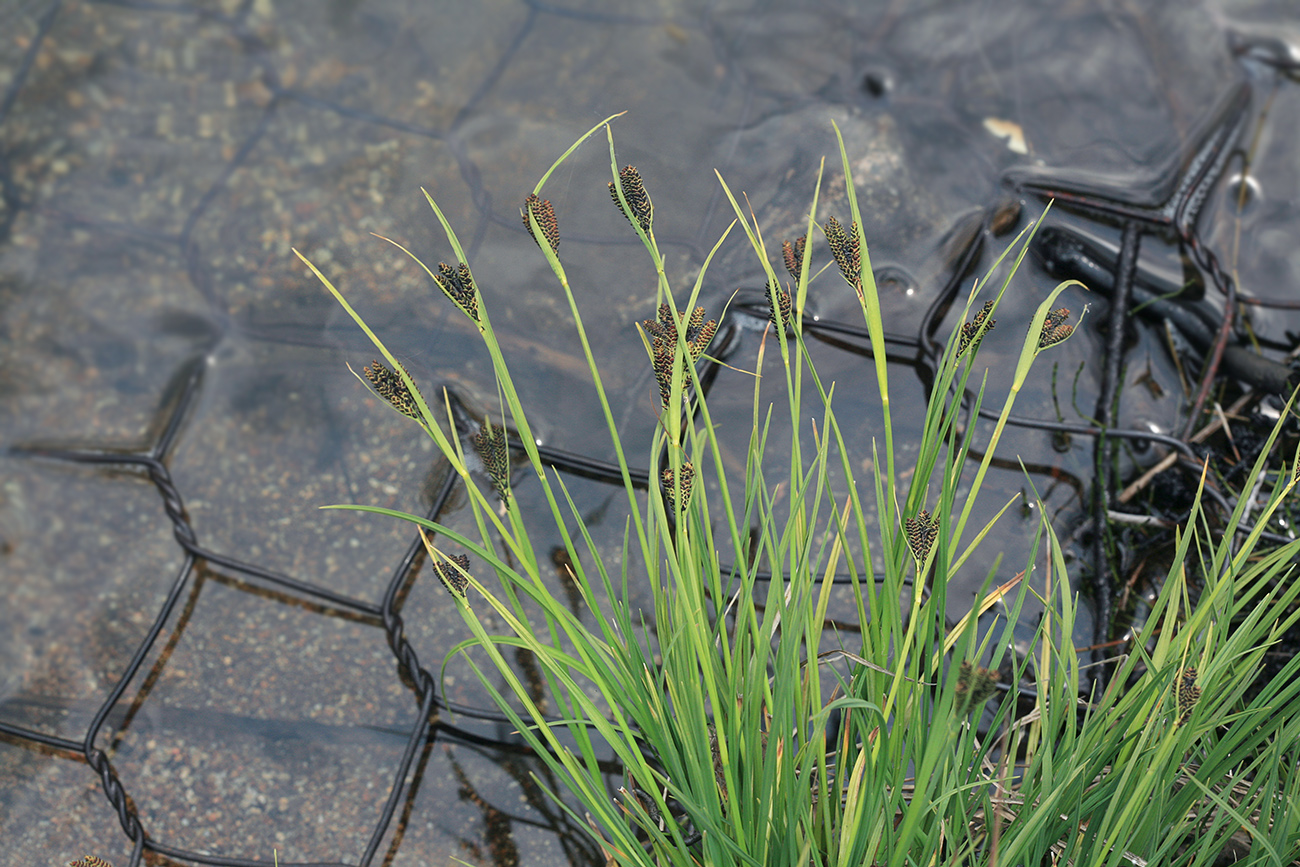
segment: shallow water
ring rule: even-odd
[[[289,250],[298,247],[341,287],[432,395],[447,384],[478,414],[494,407],[489,360],[460,318],[409,260],[370,233],[392,237],[432,263],[451,256],[418,187],[427,187],[457,227],[511,357],[524,404],[547,444],[604,460],[611,456],[565,305],[518,217],[520,201],[558,154],[601,117],[628,110],[613,126],[621,162],[637,164],[650,190],[673,284],[684,292],[731,215],[712,170],[750,198],[775,244],[809,200],[821,156],[836,166],[832,117],[844,128],[876,269],[891,268],[884,303],[888,331],[914,336],[970,237],[985,239],[978,272],[1007,239],[976,233],[979,217],[1006,204],[1005,172],[1022,168],[1071,169],[1119,186],[1142,187],[1223,93],[1245,78],[1254,88],[1239,146],[1252,154],[1245,208],[1235,207],[1244,182],[1215,184],[1200,222],[1201,235],[1251,296],[1288,298],[1300,282],[1296,83],[1275,68],[1300,42],[1288,3],[1111,4],[853,4],[413,2],[370,0],[19,3],[0,13],[0,88],[12,95],[0,128],[0,444],[145,451],[158,442],[182,392],[192,397],[164,459],[201,547],[376,605],[412,538],[397,522],[316,508],[351,501],[424,512],[436,487],[434,454],[412,425],[378,404],[350,375],[373,357],[367,343]],[[371,837],[420,707],[397,673],[378,619],[211,564],[195,567],[159,640],[99,735],[152,841],[230,858],[357,863]],[[0,722],[79,741],[188,563],[153,485],[139,466],[90,466],[5,453],[0,497],[0,560],[7,602],[0,614]],[[470,744],[445,727],[422,750],[378,855],[392,862],[582,863],[599,859],[529,781],[523,758]],[[640,464],[655,423],[653,386],[634,324],[654,314],[654,272],[607,194],[608,152],[597,137],[548,182],[571,278],[582,299],[616,414]],[[121,866],[131,853],[95,772],[71,756],[0,738],[0,833],[15,864],[98,854]],[[1029,488],[1019,458],[1065,537],[1081,523],[1093,452],[1079,437],[1059,452],[1044,432],[1010,429],[975,520]],[[1018,406],[1023,415],[1052,418],[1051,361],[1064,417],[1078,422],[1069,394],[1079,364],[1076,404],[1087,414],[1097,401],[1106,301],[1071,289],[1066,306],[1094,310],[1084,331],[1040,363]],[[1181,429],[1179,377],[1153,325],[1138,324],[1120,407],[1121,426]],[[864,356],[817,343],[819,372],[837,384],[839,418],[862,468],[880,425]],[[1014,282],[983,349],[995,404],[1030,310],[1053,281],[1030,264]],[[431,672],[464,631],[425,570],[403,608],[408,639]],[[1036,514],[1014,508],[950,593],[958,611],[1002,552],[1008,577],[1026,560]],[[622,495],[591,481],[572,483],[603,550],[618,550]],[[734,237],[704,284],[711,313],[737,288],[756,288],[755,267]],[[710,404],[724,430],[748,431],[750,379],[722,370]],[[898,441],[912,440],[926,390],[903,356],[893,366]],[[823,320],[859,322],[851,292],[829,271],[812,288]],[[1293,312],[1253,313],[1254,332],[1280,342],[1300,328]],[[1143,261],[1178,269],[1178,248],[1156,236],[1143,239]],[[485,704],[467,669],[450,667],[449,699]],[[1055,219],[1115,240],[1115,227],[1063,208]],[[744,333],[729,363],[752,367],[758,335]],[[503,726],[443,717],[484,738],[506,738]],[[989,130],[1020,130],[1025,154]],[[1028,196],[1019,226],[1043,207]]]

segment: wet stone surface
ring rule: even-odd
[[[656,204],[655,232],[682,294],[732,215],[713,170],[755,208],[778,274],[780,242],[801,235],[821,158],[827,158],[818,217],[849,222],[831,120],[843,130],[889,331],[914,342],[890,354],[902,466],[927,394],[916,339],[946,339],[958,317],[933,307],[948,286],[965,288],[1044,203],[1007,188],[1008,171],[1081,171],[1113,185],[1140,184],[1181,150],[1209,106],[1244,79],[1252,88],[1237,156],[1207,195],[1198,234],[1252,297],[1294,299],[1300,268],[1296,250],[1300,89],[1279,67],[1299,40],[1287,2],[1045,6],[1026,2],[974,13],[967,3],[899,5],[700,3],[318,0],[23,0],[0,9],[0,502],[0,749],[0,836],[13,863],[63,862],[91,851],[122,867],[132,854],[99,775],[119,778],[151,846],[231,858],[353,863],[602,864],[601,855],[529,777],[543,768],[512,751],[508,725],[442,709],[423,730],[420,682],[399,670],[379,608],[387,588],[400,585],[404,640],[432,676],[466,631],[427,566],[402,574],[414,536],[398,522],[317,507],[350,501],[426,513],[444,478],[429,442],[354,379],[374,351],[290,250],[297,247],[343,290],[432,397],[449,387],[475,419],[498,410],[490,363],[474,332],[414,263],[374,234],[400,242],[432,265],[452,256],[419,188],[435,196],[463,241],[535,428],[547,444],[604,461],[612,456],[565,301],[517,215],[523,198],[554,159],[598,119],[628,109],[613,125],[621,162],[638,166]],[[567,268],[591,328],[593,348],[634,463],[643,463],[659,403],[635,324],[655,315],[654,272],[608,194],[609,155],[598,135],[549,180]],[[1090,556],[1079,539],[1092,481],[1092,442],[1010,428],[973,519],[980,524],[1033,482],[1081,570]],[[1018,404],[1024,415],[1085,424],[1100,391],[1106,299],[1072,288],[1061,303],[1095,311],[1080,333],[1039,364]],[[1161,432],[1183,427],[1184,388],[1159,328],[1135,320],[1117,424]],[[818,338],[813,351],[823,380],[837,382],[838,416],[857,469],[867,474],[881,415],[861,340]],[[1054,281],[1031,261],[1008,288],[999,323],[980,348],[998,403],[1028,315]],[[1011,509],[949,593],[961,611],[1001,552],[1007,568],[1027,559],[1038,506]],[[604,558],[617,566],[625,508],[621,491],[576,478],[570,488]],[[740,235],[731,237],[707,277],[702,301],[715,316],[735,289],[761,289],[762,271]],[[743,466],[753,380],[724,368],[712,389],[713,418],[738,445],[723,457]],[[832,266],[810,286],[810,308],[825,321],[860,325],[856,299]],[[1294,311],[1246,310],[1252,329],[1279,358],[1300,330]],[[93,737],[99,770],[78,757],[93,722],[158,618],[161,631]],[[469,665],[453,659],[438,690],[459,707],[489,707]],[[538,490],[519,474],[516,491],[540,548],[560,544]],[[752,370],[762,322],[738,319],[727,363]],[[1153,235],[1143,241],[1143,263],[1181,272],[1178,246]],[[1115,242],[1115,225],[1060,207],[1053,219]],[[463,492],[453,491],[439,519],[470,533]],[[1161,456],[1150,445],[1122,453],[1122,476]],[[830,260],[821,237],[813,239],[814,268]],[[192,863],[155,852],[152,864]]]

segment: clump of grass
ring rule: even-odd
[[[814,194],[805,237],[782,245],[789,285],[777,280],[764,238],[719,176],[739,225],[765,269],[774,328],[753,362],[754,400],[743,475],[727,469],[696,369],[720,314],[697,305],[709,259],[684,299],[674,294],[653,233],[653,211],[644,178],[617,162],[609,119],[578,139],[525,198],[521,215],[567,301],[624,482],[628,519],[623,550],[601,556],[561,478],[544,465],[482,296],[454,230],[426,191],[458,266],[421,267],[482,333],[502,400],[502,418],[474,432],[459,430],[448,405],[436,412],[382,341],[323,274],[306,262],[388,361],[366,370],[379,395],[420,424],[464,482],[478,535],[470,536],[416,516],[369,506],[344,506],[419,524],[436,571],[474,637],[454,648],[568,792],[611,865],[1126,864],[1209,864],[1236,835],[1246,834],[1250,859],[1275,865],[1296,858],[1300,808],[1300,662],[1294,660],[1252,699],[1244,691],[1271,641],[1300,617],[1290,563],[1300,543],[1258,553],[1258,529],[1233,543],[1242,509],[1217,543],[1194,511],[1152,614],[1100,692],[1081,695],[1080,658],[1074,646],[1075,597],[1051,525],[1039,522],[1030,558],[1017,575],[993,574],[966,615],[949,628],[947,586],[993,526],[969,527],[974,505],[1015,401],[1036,357],[1071,336],[1055,287],[1027,321],[1003,323],[1026,334],[1000,412],[972,478],[964,478],[976,428],[958,424],[965,394],[983,400],[988,383],[972,384],[980,342],[1037,226],[1024,231],[976,285],[941,360],[914,467],[897,468],[885,353],[873,353],[882,412],[870,479],[854,476],[863,457],[847,450],[835,415],[834,384],[819,379],[799,330],[811,277],[805,239],[816,230]],[[542,193],[546,181],[582,141],[607,130],[614,203],[644,246],[658,279],[657,317],[642,332],[664,411],[651,442],[622,443],[559,248],[559,219]],[[584,617],[544,580],[552,554],[532,547],[496,436],[507,426],[516,429],[530,469],[557,529]],[[823,229],[876,347],[885,345],[880,305],[852,182],[846,184],[851,212]],[[768,345],[779,352],[790,434],[780,466],[768,465],[772,412],[759,398]],[[861,629],[859,644],[824,647],[832,581],[847,571]],[[1031,593],[1047,606],[1024,658],[1007,654],[1019,612]],[[506,660],[507,647],[531,652],[545,680],[554,715]],[[469,436],[491,473],[496,503],[475,483],[461,447]],[[634,485],[627,450],[640,452],[660,490],[642,494]],[[608,751],[623,765],[624,781],[612,791],[600,763]],[[637,611],[628,590],[633,581],[649,584],[654,610]],[[1264,512],[1267,518],[1297,482],[1278,476]],[[442,554],[437,539],[450,539],[471,553],[469,561]],[[493,635],[479,615],[489,610],[509,631]],[[1006,615],[982,619],[998,603]],[[844,178],[852,177],[841,140]]]

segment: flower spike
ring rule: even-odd
[[[661,488],[664,498],[666,512],[671,515],[676,512],[676,502],[680,499],[682,511],[686,509],[689,504],[693,480],[694,470],[691,462],[685,460],[681,467],[680,483],[674,484],[674,472],[672,468],[664,468],[661,474]]]
[[[792,302],[790,292],[775,283],[769,283],[767,298],[769,309],[769,320],[780,329],[787,330],[793,329],[794,321]],[[776,299],[776,306],[773,306],[773,294]]]
[[[968,661],[963,661],[960,665],[954,700],[954,713],[962,715],[979,708],[987,702],[997,690],[997,676],[995,672],[975,665]]]
[[[989,318],[989,314],[994,308],[994,300],[988,300],[972,320],[962,326],[957,354],[958,358],[969,348],[976,351],[981,340],[996,324],[996,319]]]
[[[435,574],[450,593],[464,597],[469,584],[468,580],[463,573],[468,571],[469,563],[468,555],[452,555],[449,561],[433,562],[432,567]]]
[[[1048,313],[1044,320],[1037,347],[1042,350],[1061,342],[1068,338],[1074,330],[1074,326],[1065,323],[1065,319],[1070,315],[1070,310],[1063,307]]]
[[[375,359],[371,365],[364,366],[363,373],[377,394],[388,402],[399,412],[415,420],[420,420],[420,414],[417,402],[400,375],[379,361]]]
[[[1196,668],[1190,667],[1182,669],[1179,673],[1175,688],[1179,714],[1177,725],[1181,726],[1187,723],[1201,695],[1201,690],[1196,684],[1198,672]]]
[[[680,313],[675,321],[670,304],[664,303],[658,308],[658,320],[644,320],[643,326],[651,338],[652,363],[660,391],[663,407],[667,409],[670,401],[673,363],[677,355],[678,324],[686,316]],[[702,307],[697,307],[686,322],[684,335],[689,355],[687,360],[691,363],[698,361],[717,332],[717,321],[712,319],[705,320],[706,313]]]
[[[862,291],[861,280],[861,253],[857,222],[852,223],[847,233],[835,217],[830,217],[824,227],[824,231],[833,256],[846,280],[861,295]]]
[[[541,246],[542,240],[535,235],[529,217],[530,213],[540,228],[544,239],[553,252],[558,253],[559,237],[558,223],[551,202],[547,200],[542,200],[535,194],[531,194],[526,198],[523,210],[521,211],[524,227],[535,241]]]
[[[796,283],[799,279],[806,246],[807,236],[803,235],[794,242],[784,241],[782,246],[784,263],[786,268]]]
[[[475,322],[480,322],[477,300],[477,290],[468,266],[464,263],[459,263],[455,269],[445,263],[439,263],[438,273],[433,276],[443,292]]]
[[[472,445],[482,461],[496,491],[503,503],[508,501],[510,489],[510,464],[505,430],[501,428],[494,428],[488,420],[479,431],[471,435]]]
[[[619,186],[627,203],[630,213],[624,209],[613,181],[609,183],[610,194],[615,204],[628,220],[640,226],[643,232],[650,234],[653,215],[653,206],[638,171],[635,166],[627,165],[619,173]]]
[[[905,524],[906,536],[909,547],[915,559],[919,562],[924,562],[930,551],[938,535],[939,521],[937,516],[932,519],[928,510],[923,509],[914,517],[906,519]]]

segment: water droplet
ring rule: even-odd
[[[1254,176],[1237,173],[1228,178],[1225,185],[1225,192],[1229,207],[1239,215],[1245,215],[1254,210],[1262,200],[1262,190]]]

